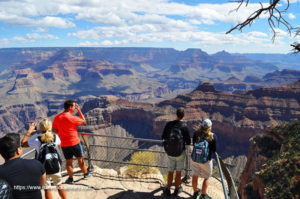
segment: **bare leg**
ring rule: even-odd
[[[79,157],[77,158],[79,166],[84,174],[88,173],[87,172],[87,169],[85,164],[84,161],[83,157]]]
[[[202,194],[206,194],[207,189],[209,184],[209,179],[204,179],[202,186]]]
[[[168,174],[168,182],[167,187],[170,191],[170,189],[173,179],[173,174],[174,172],[173,171],[169,171]]]
[[[178,189],[181,183],[181,171],[176,171],[175,184],[175,189]]]
[[[59,194],[62,199],[66,199],[66,191],[63,189],[63,185],[61,184],[57,186],[58,190],[58,192]]]
[[[53,197],[52,198],[52,193],[50,189],[46,189],[44,190],[45,192],[45,198],[48,199],[52,199]]]
[[[198,180],[198,176],[193,175],[192,178],[192,183],[193,191],[196,192],[197,190]]]
[[[69,178],[73,178],[73,163],[72,165],[73,161],[72,159],[67,159],[66,162],[67,171],[69,176]]]

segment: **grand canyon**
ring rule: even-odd
[[[175,119],[175,110],[179,107],[184,107],[186,112],[185,120],[192,134],[195,129],[199,126],[203,118],[211,118],[213,125],[213,131],[218,137],[218,152],[224,158],[229,157],[248,156],[250,145],[249,139],[258,134],[264,134],[267,128],[288,122],[298,120],[300,116],[300,72],[297,64],[293,65],[295,58],[287,54],[285,65],[290,62],[292,66],[286,69],[277,62],[267,62],[253,59],[250,55],[230,54],[225,51],[210,55],[199,49],[189,49],[182,51],[165,48],[20,48],[16,49],[0,49],[0,134],[4,135],[9,132],[15,132],[24,133],[29,121],[35,121],[45,117],[52,118],[61,111],[64,100],[71,98],[76,99],[87,119],[87,124],[79,129],[82,133],[99,133],[146,138],[160,139],[165,122]]]

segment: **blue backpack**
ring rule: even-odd
[[[198,142],[194,143],[193,152],[192,150],[191,157],[194,162],[201,163],[206,163],[208,161],[209,151],[209,145],[208,141],[204,138],[201,138]]]

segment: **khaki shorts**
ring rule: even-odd
[[[205,163],[199,163],[192,161],[191,162],[192,175],[198,176],[202,178],[207,179],[210,177],[211,177],[212,173],[213,163],[211,159],[210,161],[209,161]]]
[[[184,169],[184,165],[186,158],[185,159],[186,155],[185,151],[184,150],[181,155],[177,157],[168,156],[168,171],[180,171]]]
[[[61,172],[57,172],[59,173],[51,174],[47,174],[46,177],[46,181],[45,185],[46,187],[50,187],[51,185],[51,178],[52,180],[54,185],[57,186],[61,184],[62,184],[62,179]]]

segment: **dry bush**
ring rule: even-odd
[[[157,164],[157,154],[153,153],[154,152],[142,151],[138,151],[140,152],[135,152],[131,157],[131,161],[130,159],[129,163],[146,165],[150,165],[156,166]],[[127,168],[127,174],[133,176],[139,176],[145,174],[154,174],[158,173],[159,169],[155,167],[143,166],[135,165],[131,165],[129,164]]]

